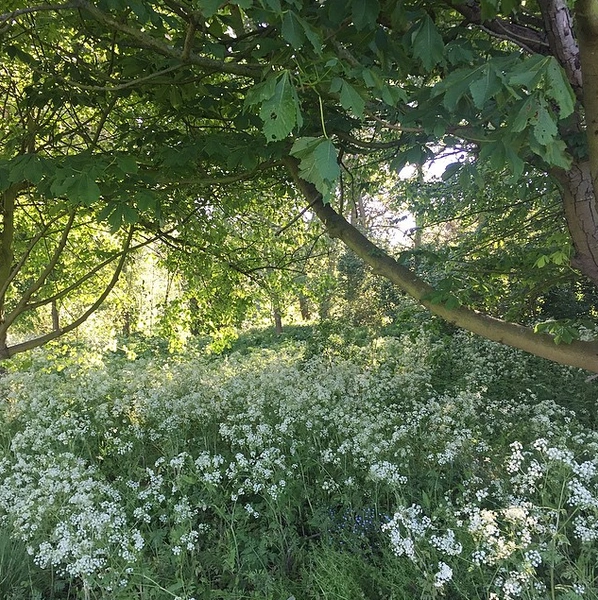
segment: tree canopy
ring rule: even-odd
[[[23,348],[7,345],[6,333],[15,320],[41,303],[51,304],[101,272],[103,288],[69,324],[39,338],[43,341],[76,324],[108,293],[130,248],[167,234],[221,258],[228,253],[225,232],[244,229],[234,215],[262,215],[260,227],[304,223],[298,215],[306,209],[317,215],[330,235],[337,237],[375,270],[441,317],[466,329],[558,362],[598,371],[598,342],[578,340],[568,320],[530,329],[530,314],[488,299],[507,288],[515,299],[525,293],[532,303],[553,284],[568,283],[579,297],[581,287],[598,285],[598,242],[596,194],[598,187],[598,1],[578,0],[572,7],[562,0],[456,2],[451,1],[339,0],[161,0],[75,0],[57,4],[8,1],[0,18],[0,111],[0,186],[3,200],[0,265],[0,354],[6,357]],[[447,260],[442,278],[408,253],[389,253],[343,216],[344,208],[379,185],[384,174],[389,204],[406,204],[423,220],[435,205],[442,220],[470,217],[460,247],[478,270],[474,276],[459,279]],[[76,255],[78,223],[106,223],[117,235],[101,255],[86,246],[97,261],[71,266],[65,248]],[[444,152],[456,155],[442,182],[401,182],[396,175],[407,164],[421,166]],[[262,256],[277,240],[256,232],[253,256]],[[351,196],[340,183],[348,178],[357,183]]]

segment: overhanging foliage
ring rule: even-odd
[[[245,180],[257,199],[264,184],[286,196],[293,178],[311,183],[330,207],[336,204],[339,175],[352,158],[365,156],[381,170],[396,171],[407,163],[422,163],[445,147],[461,151],[472,177],[482,177],[486,168],[515,183],[542,175],[555,181],[562,201],[564,221],[546,224],[547,231],[568,229],[574,251],[571,264],[594,283],[598,283],[598,247],[595,184],[598,179],[598,131],[585,125],[598,119],[597,2],[577,2],[575,16],[562,0],[542,0],[536,3],[482,1],[478,3],[366,1],[303,2],[299,0],[164,1],[76,0],[61,5],[10,3],[0,22],[4,68],[2,78],[3,114],[0,184],[4,190],[3,248],[12,247],[11,195],[37,197],[48,207],[58,199],[94,210],[115,228],[136,222],[149,231],[160,223],[174,225],[192,202],[204,204],[208,188],[223,190],[218,200],[230,215],[241,209],[234,185]],[[421,297],[431,311],[470,329],[559,362],[598,371],[598,350],[594,342],[554,345],[554,339],[483,315],[456,305],[452,299],[430,302]],[[352,249],[381,271],[377,254],[366,242]],[[13,267],[10,251],[4,250],[0,273],[8,280]],[[526,228],[526,211],[513,216],[513,228]],[[310,191],[306,198],[309,204],[320,202]],[[356,238],[348,222],[346,236]],[[312,190],[298,180],[298,190]]]

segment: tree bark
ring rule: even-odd
[[[538,4],[541,10],[551,52],[559,62],[563,68],[578,100],[583,100],[583,85],[578,43],[574,33],[572,16],[566,0],[539,0]]]
[[[52,325],[52,329],[55,333],[60,331],[60,317],[59,312],[58,305],[56,301],[52,301],[51,304]]]
[[[581,65],[583,76],[583,100],[585,112],[586,131],[591,177],[594,191],[598,190],[598,0],[578,0],[576,4],[576,18]]]
[[[310,310],[308,298],[304,294],[299,294],[299,303],[301,316],[304,321],[308,321],[310,318]]]
[[[589,162],[584,162],[573,165],[569,171],[555,170],[552,174],[559,184],[566,219],[575,251],[575,255],[572,260],[572,266],[578,269],[596,285],[598,285],[598,212]]]

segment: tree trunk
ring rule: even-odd
[[[123,318],[122,333],[123,337],[128,338],[131,336],[131,311],[125,310],[123,314]]]
[[[273,315],[275,326],[275,331],[277,335],[281,335],[283,332],[282,318],[282,314],[279,307],[275,306],[273,310]]]
[[[58,306],[56,301],[52,301],[51,304],[52,326],[53,332],[60,332],[60,322]]]
[[[310,312],[309,303],[307,298],[304,294],[299,294],[299,303],[301,316],[304,321],[308,321],[310,318]]]
[[[594,191],[598,190],[598,0],[577,0],[575,6],[581,68],[583,75],[583,101],[585,113],[586,134],[590,164],[591,179]]]
[[[596,285],[598,285],[598,212],[589,162],[576,164],[568,171],[553,171],[553,175],[560,185],[565,216],[575,251],[575,255],[572,260],[572,266],[578,269]]]
[[[14,258],[13,244],[14,236],[14,215],[16,199],[19,189],[17,186],[11,186],[2,193],[2,201],[0,205],[0,216],[2,219],[2,229],[0,233],[0,287],[2,290],[0,293],[0,354],[7,350],[7,330],[3,327],[5,320],[6,283],[9,279]]]

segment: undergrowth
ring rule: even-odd
[[[579,371],[552,365],[457,331],[439,336],[423,329],[403,335],[378,337],[368,332],[331,327],[327,330],[298,329],[293,335],[266,341],[257,334],[240,339],[220,355],[205,345],[171,356],[155,341],[135,340],[110,353],[63,345],[36,352],[14,362],[10,373],[1,378],[0,489],[0,597],[8,599],[278,599],[381,599],[426,598],[571,600],[598,597],[598,474],[598,436],[594,428],[596,384]]]

